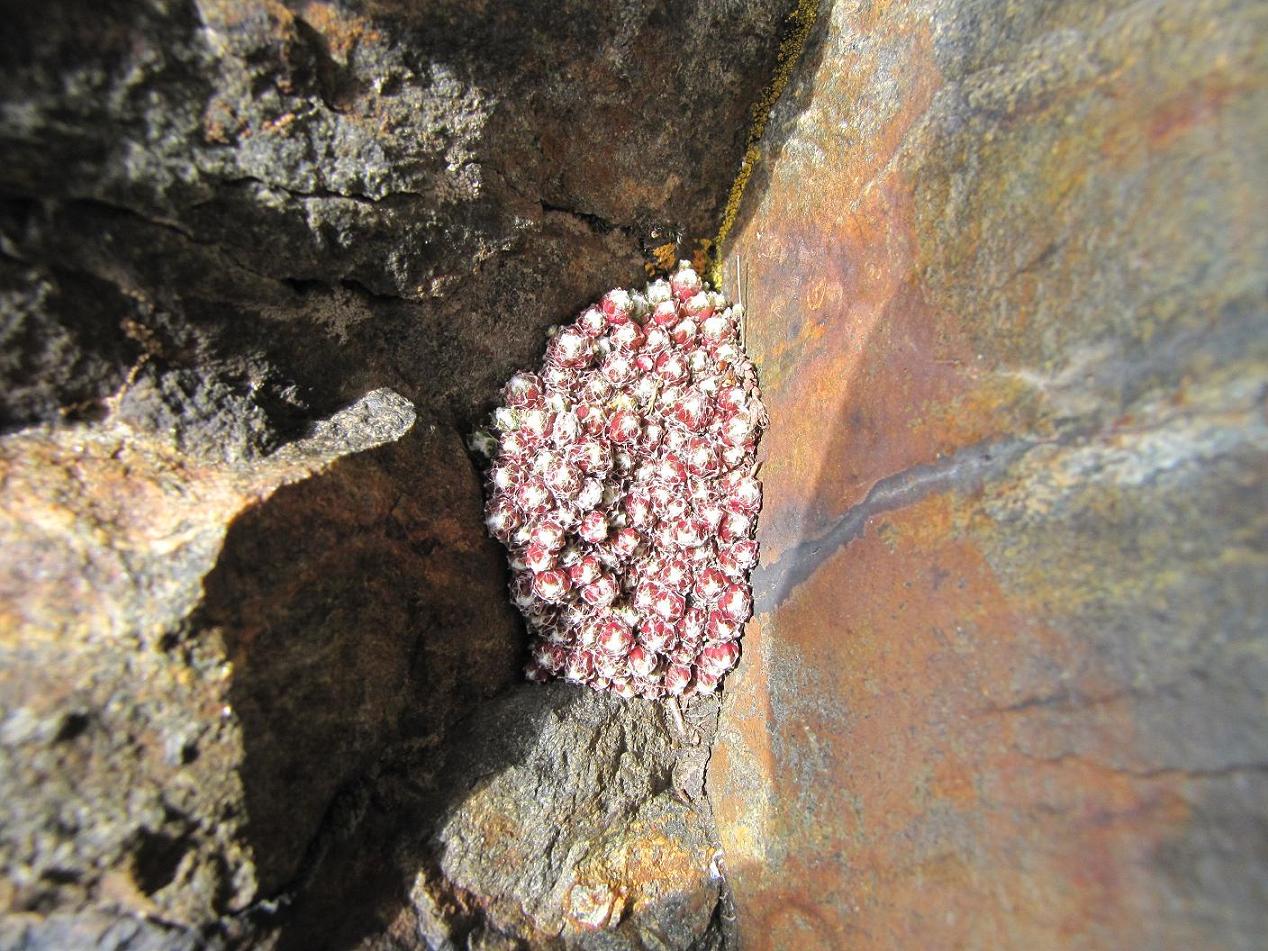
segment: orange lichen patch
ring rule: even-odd
[[[383,36],[364,18],[353,15],[331,3],[313,0],[302,7],[303,19],[319,32],[327,45],[327,51],[336,62],[346,63],[348,56],[363,39],[370,42],[378,42]]]
[[[277,0],[197,0],[200,16],[205,23],[218,29],[232,29],[238,26],[245,20],[265,16],[272,25],[274,36],[280,40],[286,40],[292,35],[294,27],[294,15],[285,5]]]

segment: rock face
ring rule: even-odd
[[[326,856],[369,835],[396,842],[413,806],[378,783],[449,761],[451,731],[515,681],[524,639],[505,597],[505,567],[481,526],[481,486],[461,440],[511,371],[539,359],[546,329],[609,287],[642,277],[645,250],[677,234],[710,234],[740,155],[751,106],[773,65],[786,3],[568,3],[547,8],[520,4],[162,0],[146,3],[6,5],[0,54],[0,507],[0,945],[135,947],[325,941],[335,922],[354,922],[367,942],[405,906],[419,868],[362,858],[375,875],[340,877]],[[605,800],[615,835],[658,829],[671,842],[663,891],[648,860],[602,838],[618,870],[596,854],[576,875],[618,889],[629,921],[651,922],[679,901],[691,906],[681,927],[703,939],[719,889],[709,874],[707,809],[673,811],[657,785],[679,753],[648,738],[653,714],[641,705],[616,718],[647,760],[610,766],[625,792]],[[499,930],[519,934],[498,902],[525,901],[533,929],[564,927],[530,887],[565,881],[581,852],[516,893],[491,878],[462,878],[463,903],[486,897]],[[556,694],[504,697],[541,728]],[[432,923],[401,943],[445,946]],[[441,861],[427,887],[449,888]],[[562,823],[566,797],[543,814]],[[531,736],[505,754],[530,756]],[[561,773],[556,798],[579,777]],[[554,764],[580,772],[583,758]]]
[[[280,947],[351,946],[361,940],[367,947],[634,949],[653,947],[715,949],[734,945],[734,918],[721,879],[717,845],[703,786],[704,768],[716,724],[718,701],[698,699],[679,725],[659,707],[560,684],[541,687],[525,685],[483,706],[457,728],[440,756],[402,747],[386,760],[359,806],[361,833],[332,844],[323,868],[280,933]],[[346,891],[348,879],[393,881],[366,915],[332,922],[310,911]]]
[[[900,4],[840,0],[822,13],[801,71],[776,113],[726,261],[728,290],[749,308],[748,339],[770,412],[756,618],[726,698],[709,783],[747,947],[1257,947],[1268,924],[1268,735],[1262,724],[1268,675],[1264,489],[1268,347],[1264,313],[1267,190],[1261,173],[1268,71],[1264,6],[1239,2],[1007,3],[990,0],[923,0]]]

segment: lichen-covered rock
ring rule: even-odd
[[[1268,137],[1268,25],[1263,4],[1219,0],[1035,3],[929,0],[893,4],[840,1],[826,10],[787,98],[779,107],[726,258],[729,292],[740,294],[772,424],[763,445],[762,560],[743,664],[729,685],[709,782],[746,943],[755,949],[801,947],[1254,948],[1268,929],[1268,732],[1262,728],[1268,677],[1264,481],[1268,454],[1263,398],[1268,379],[1266,183],[1259,144]]]

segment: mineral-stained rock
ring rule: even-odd
[[[727,699],[708,779],[747,947],[1257,947],[1268,927],[1268,733],[1264,729],[1268,573],[1263,475],[1268,465],[1265,180],[1261,172],[1268,70],[1264,5],[1239,2],[1022,3],[934,0],[896,4],[839,0],[823,15],[800,74],[777,112],[727,259],[729,291],[748,307],[748,339],[770,412],[755,619]]]
[[[391,391],[377,391],[257,466],[208,466],[127,425],[31,429],[0,443],[3,518],[0,522],[0,691],[5,699],[0,731],[0,858],[7,907],[34,912],[100,900],[188,925],[245,905],[257,897],[256,862],[244,832],[252,778],[242,772],[244,745],[257,742],[235,701],[257,661],[227,652],[224,631],[195,637],[205,578],[226,555],[225,528],[244,511],[269,512],[281,485],[334,480],[340,456],[398,440],[415,423],[412,405]]]

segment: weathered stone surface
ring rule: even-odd
[[[349,879],[322,860],[363,831],[362,814],[391,797],[379,780],[402,748],[442,762],[449,729],[515,678],[521,634],[504,596],[504,568],[482,529],[478,480],[460,439],[512,370],[539,357],[545,329],[610,287],[641,276],[645,249],[677,233],[709,234],[737,162],[751,104],[770,70],[787,1],[535,5],[237,0],[57,3],[5,5],[0,47],[0,456],[5,545],[0,560],[0,756],[0,913],[4,942],[33,947],[288,941],[301,907],[311,937],[343,921],[384,923],[379,906],[409,892],[398,873]],[[386,843],[401,837],[403,814],[386,812],[365,829]],[[320,423],[351,402],[363,408],[332,427]]]
[[[185,925],[245,905],[256,897],[257,877],[252,849],[242,832],[244,787],[255,781],[241,772],[245,726],[235,706],[234,660],[219,637],[189,637],[202,604],[203,580],[224,555],[225,529],[243,510],[268,511],[281,485],[307,479],[327,480],[340,455],[397,440],[414,424],[413,407],[391,391],[378,391],[257,466],[210,467],[121,423],[108,427],[35,428],[0,442],[3,518],[0,522],[0,689],[5,699],[0,735],[0,801],[4,802],[0,852],[6,908],[35,911],[101,899]]]
[[[713,824],[703,787],[704,767],[717,721],[717,700],[696,700],[679,726],[663,707],[558,684],[542,687],[525,685],[484,705],[454,731],[452,742],[437,756],[407,746],[389,756],[355,813],[359,832],[334,843],[312,887],[277,921],[278,946],[300,948],[321,944],[368,947],[621,949],[734,947],[734,935],[719,870]],[[364,915],[335,918],[314,913],[312,908],[346,893],[348,878],[393,883],[375,889],[382,899]]]
[[[770,411],[756,611],[740,669],[728,689],[709,782],[746,943],[750,947],[1257,947],[1268,925],[1268,735],[1262,727],[1268,671],[1264,488],[1268,346],[1264,315],[1268,193],[1261,173],[1268,71],[1264,6],[1240,2],[1032,3],[938,0],[896,4],[839,1],[823,14],[799,78],[778,110],[727,259],[729,289],[749,306],[748,337]]]

